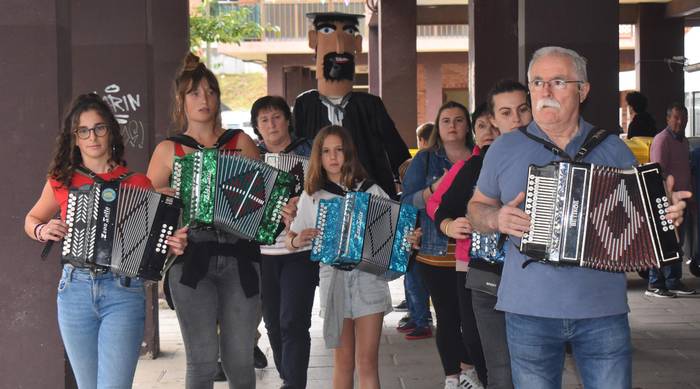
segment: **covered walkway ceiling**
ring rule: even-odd
[[[620,24],[636,24],[638,13],[638,5],[641,3],[666,3],[666,17],[685,17],[685,22],[686,26],[700,26],[700,0],[679,0],[657,1],[623,0],[619,0],[620,6],[619,18]],[[467,0],[458,5],[458,2],[442,0],[443,1],[418,0],[417,25],[463,24],[468,24],[468,9]]]

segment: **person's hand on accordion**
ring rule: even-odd
[[[290,198],[288,202],[281,210],[283,221],[285,225],[287,230],[293,221],[296,216],[297,212],[297,205],[299,201],[299,196]]]
[[[168,187],[164,187],[156,189],[155,190],[156,192],[174,197],[176,197],[176,192],[174,188]]]
[[[68,225],[63,221],[59,219],[51,219],[46,223],[37,225],[36,229],[36,238],[41,242],[50,241],[54,241],[59,242],[68,232]]]
[[[181,228],[177,230],[170,236],[166,238],[166,243],[169,247],[169,254],[178,256],[183,254],[187,246],[188,242],[187,238],[188,226]]]
[[[442,222],[441,229],[443,233],[447,236],[456,240],[460,240],[467,239],[472,232],[473,231],[473,227],[470,221],[467,217],[459,217],[453,220],[451,219],[446,219]]]
[[[520,192],[514,199],[500,207],[497,213],[497,230],[502,233],[511,235],[522,239],[524,233],[528,232],[530,227],[530,217],[523,210],[519,208],[520,204],[525,200],[525,192]]]
[[[411,245],[411,247],[415,250],[419,250],[422,236],[422,228],[418,227],[410,233],[406,235],[406,241],[408,241]]]
[[[303,230],[298,234],[291,231],[287,234],[285,242],[287,249],[294,251],[298,250],[311,244],[311,242],[320,232],[320,230],[315,228],[309,228]]]
[[[688,191],[673,191],[673,187],[675,182],[673,175],[669,175],[665,180],[667,193],[670,193],[671,205],[666,210],[666,221],[672,221],[675,226],[678,227],[682,224],[684,211],[687,205],[685,199],[688,199],[692,197],[692,192]]]

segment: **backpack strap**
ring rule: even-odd
[[[536,136],[527,132],[527,126],[518,128],[519,131],[532,140],[543,145],[546,149],[564,160],[572,162],[579,162],[586,156],[596,147],[604,141],[612,133],[606,130],[595,127],[588,134],[582,145],[573,158],[563,150],[549,141]]]
[[[225,145],[232,139],[239,134],[243,132],[243,130],[239,129],[227,129],[217,140],[215,144],[212,146],[215,148],[219,148]]]
[[[283,151],[283,153],[290,153],[300,145],[308,141],[307,140],[307,139],[303,137],[299,137],[292,141]]]
[[[78,173],[88,177],[96,183],[103,184],[107,182],[120,182],[131,176],[135,174],[134,172],[128,171],[122,174],[113,180],[107,181],[100,177],[93,171],[83,166],[79,166],[74,171]]]

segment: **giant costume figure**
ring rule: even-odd
[[[384,191],[392,196],[396,194],[394,178],[401,163],[410,158],[407,147],[400,136],[381,99],[368,93],[352,91],[355,66],[354,55],[362,50],[362,39],[358,30],[358,20],[362,15],[339,13],[307,13],[313,21],[313,29],[309,31],[309,46],[316,52],[316,67],[317,89],[306,91],[297,97],[293,109],[294,129],[297,136],[313,139],[320,129],[330,124],[341,125],[349,130],[356,146],[360,160],[368,173]]]

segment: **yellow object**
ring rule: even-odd
[[[625,143],[632,152],[640,164],[648,163],[650,159],[650,147],[654,137],[635,137],[631,139],[622,139]]]
[[[420,150],[417,148],[412,148],[410,149],[409,150],[409,151],[411,155],[411,157],[414,157],[417,153]]]

